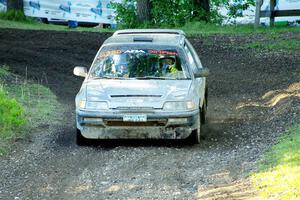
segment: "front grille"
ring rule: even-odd
[[[124,110],[132,112],[148,111],[151,111],[155,108],[151,107],[118,107],[115,109],[120,110]]]
[[[137,97],[139,98],[144,97],[157,97],[158,98],[162,96],[163,95],[110,95],[111,98],[122,98]]]
[[[116,121],[105,121],[105,125],[108,126],[139,126],[137,127],[142,126],[165,126],[167,122],[168,121],[156,121],[140,122],[132,122]]]

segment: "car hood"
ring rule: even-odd
[[[108,102],[109,108],[121,108],[132,107],[155,108],[162,108],[165,101],[181,101],[186,100],[190,88],[193,80],[93,80],[86,83],[86,95],[87,101],[104,101]]]

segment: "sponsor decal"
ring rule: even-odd
[[[109,51],[101,52],[100,55],[101,58],[106,57],[112,55],[120,54],[123,52],[120,50],[113,50]]]
[[[112,2],[121,2],[124,0],[24,0],[24,11],[26,16],[62,20],[72,20],[80,22],[102,23],[107,24],[116,24],[115,17],[115,11],[112,6]],[[7,0],[0,0],[0,11],[6,11]]]
[[[40,6],[40,5],[39,1],[29,1],[29,5],[32,9],[33,7],[32,11],[33,15],[36,9],[37,10],[39,11],[41,7]]]
[[[179,54],[175,51],[163,50],[148,50],[148,53],[151,54],[166,55],[177,55]]]
[[[123,53],[136,53],[134,54],[143,53],[147,53],[143,50],[127,50]]]
[[[163,50],[147,50],[138,49],[134,50],[128,50],[124,51],[120,50],[113,50],[101,52],[99,56],[101,58],[109,56],[114,55],[125,53],[130,54],[143,54],[145,53],[159,55],[163,55],[176,56],[179,54],[174,50],[175,51]]]
[[[60,4],[59,9],[65,12],[70,13],[71,13],[71,7],[72,3],[69,1],[68,0],[67,4]]]
[[[99,0],[98,2],[98,6],[97,4],[96,8],[91,8],[91,12],[92,12],[97,15],[95,17],[98,15],[98,16],[102,16],[103,11],[102,8],[102,4],[101,0]]]

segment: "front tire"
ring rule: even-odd
[[[82,136],[81,132],[78,128],[77,130],[76,135],[76,144],[79,146],[84,146],[88,144],[88,139],[86,139],[86,138]]]
[[[207,104],[207,95],[206,93],[204,100],[202,108],[200,114],[201,112],[201,123],[204,124],[206,123],[206,119],[207,107],[208,107]]]
[[[197,122],[197,127],[196,129],[192,131],[191,136],[191,142],[194,144],[200,144],[201,140],[201,123],[202,125],[201,120],[201,113],[200,111],[196,124]]]

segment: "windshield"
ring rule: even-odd
[[[95,79],[101,78],[104,79],[172,79],[188,79],[189,75],[182,65],[181,60],[178,53],[176,49],[164,49],[166,50],[149,48],[147,49],[143,48],[129,49],[131,50],[113,49],[109,48],[108,50],[103,49],[99,52],[93,64],[90,74],[90,78]]]

